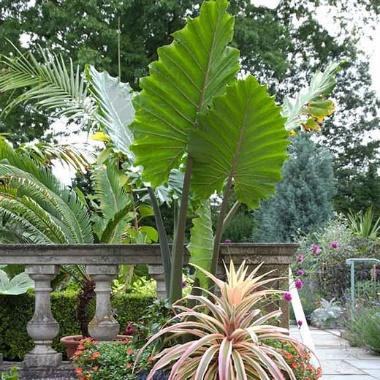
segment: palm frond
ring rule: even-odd
[[[56,116],[62,116],[85,119],[89,117],[94,109],[94,103],[88,95],[88,86],[81,72],[79,66],[75,67],[70,59],[69,69],[62,58],[45,50],[41,49],[42,63],[39,62],[32,53],[28,52],[24,54],[14,46],[17,54],[16,57],[0,56],[0,63],[5,67],[5,71],[0,78],[0,92],[4,92],[22,89],[26,89],[23,93],[11,101],[4,110],[5,115],[18,104],[32,102],[39,109],[43,108],[50,111],[54,111]]]

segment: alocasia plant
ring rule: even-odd
[[[341,65],[333,63],[323,72],[317,72],[313,77],[309,87],[300,91],[294,99],[286,99],[282,111],[277,107],[265,88],[250,75],[238,81],[239,63],[239,51],[229,46],[234,34],[234,18],[227,12],[228,0],[208,0],[203,2],[199,16],[189,20],[183,29],[173,34],[173,43],[158,49],[158,60],[150,65],[149,76],[140,80],[141,92],[134,95],[127,84],[89,67],[83,75],[70,64],[66,71],[62,58],[45,54],[42,65],[32,56],[2,57],[1,61],[7,69],[0,79],[0,92],[24,88],[28,89],[10,105],[31,101],[39,107],[55,111],[57,115],[65,115],[89,120],[108,134],[115,150],[124,154],[131,165],[142,166],[142,176],[154,208],[167,284],[172,302],[181,297],[181,291],[186,221],[191,192],[199,207],[214,191],[224,194],[212,244],[211,221],[200,208],[192,230],[193,261],[202,262],[211,272],[215,272],[223,228],[242,202],[253,208],[273,191],[280,176],[282,164],[286,158],[287,136],[289,132],[300,130],[318,130],[324,118],[334,112],[334,102],[328,98],[336,83],[335,76]],[[175,234],[171,254],[157,200],[174,172],[183,175]],[[237,200],[231,209],[227,210],[228,200],[233,191]],[[209,226],[204,229],[198,227],[206,222]],[[198,242],[207,242],[207,246],[200,247]]]

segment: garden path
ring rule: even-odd
[[[340,332],[336,330],[322,330],[311,328],[311,333],[316,349],[316,353],[320,359],[323,371],[323,375],[322,380],[373,380],[375,379],[380,380],[380,355],[375,355],[364,349],[350,347],[349,342],[340,337]],[[302,340],[297,327],[291,327],[291,334],[295,339]]]

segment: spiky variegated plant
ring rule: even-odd
[[[160,369],[170,369],[169,380],[184,380],[188,379],[199,380],[252,380],[256,379],[265,380],[275,379],[284,380],[288,377],[292,380],[296,379],[292,370],[286,362],[283,356],[284,351],[278,350],[267,344],[270,339],[291,342],[298,351],[302,353],[301,345],[288,336],[288,330],[275,326],[271,322],[282,314],[279,309],[264,315],[260,304],[264,300],[282,292],[277,290],[267,289],[267,285],[278,279],[268,278],[269,273],[262,275],[257,275],[260,265],[247,275],[248,267],[243,263],[236,271],[231,261],[225,282],[198,267],[217,287],[220,291],[220,297],[205,290],[209,297],[190,295],[173,305],[176,315],[168,324],[169,325],[153,336],[140,351],[140,355],[149,344],[162,337],[178,342],[180,337],[186,337],[185,343],[179,343],[158,353],[154,358],[156,362],[147,379],[152,380],[155,373]],[[186,306],[186,301],[197,302],[196,306],[190,308]]]

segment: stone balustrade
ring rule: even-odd
[[[24,366],[28,368],[39,367],[58,367],[62,360],[61,354],[56,352],[52,347],[52,340],[59,334],[59,325],[52,314],[50,304],[51,282],[57,274],[60,265],[80,264],[86,266],[86,273],[95,281],[96,305],[95,315],[89,326],[90,335],[98,341],[112,341],[119,332],[119,325],[113,316],[110,301],[112,280],[118,275],[118,265],[125,264],[129,265],[146,264],[150,274],[157,282],[157,294],[159,298],[165,298],[164,270],[161,261],[159,245],[99,245],[0,245],[0,264],[24,264],[27,272],[35,283],[35,308],[33,317],[26,327],[29,335],[34,340],[34,349],[24,357]],[[285,277],[275,285],[286,289],[288,285],[288,269],[297,246],[293,244],[223,244],[221,248],[221,260],[227,263],[232,259],[236,266],[246,260],[248,265],[253,266],[263,263],[261,273],[274,269],[273,277]],[[278,306],[282,308],[283,314],[282,325],[288,326],[288,304],[280,300]],[[223,277],[223,266],[220,264],[219,275]]]

